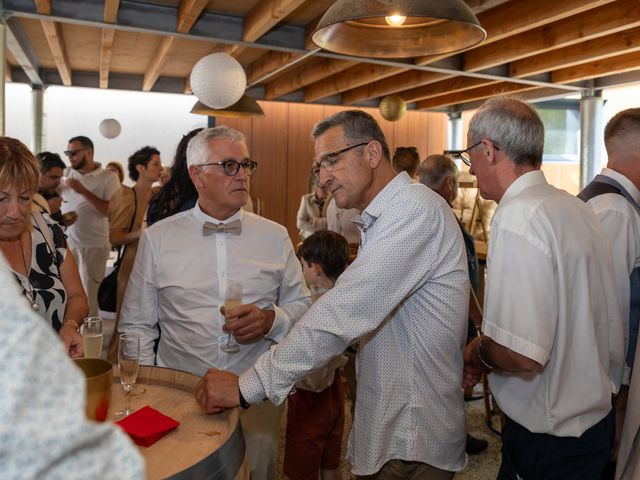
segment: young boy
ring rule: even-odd
[[[302,381],[296,384],[296,391],[288,397],[286,436],[283,471],[288,480],[302,480],[317,479],[320,473],[322,480],[341,480],[340,460],[344,421],[344,391],[339,370],[346,362],[346,355],[341,355],[333,359],[323,368],[313,371]],[[317,300],[322,294],[333,287],[340,274],[346,269],[349,258],[349,245],[344,237],[332,231],[323,230],[314,233],[305,240],[300,247],[298,254],[302,264],[304,277],[311,291],[313,301]]]

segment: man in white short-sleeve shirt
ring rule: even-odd
[[[544,142],[544,128],[538,114],[527,104],[514,99],[498,98],[486,102],[471,119],[467,140],[469,147],[461,156],[469,162],[472,174],[476,174],[482,196],[499,203],[493,218],[489,246],[483,325],[484,333],[465,348],[465,381],[476,379],[481,371],[490,372],[491,391],[508,419],[502,433],[503,447],[499,479],[534,478],[597,479],[604,468],[613,442],[614,425],[611,398],[620,386],[623,358],[622,323],[618,307],[611,258],[603,232],[591,209],[580,200],[549,185],[540,169]]]
[[[104,277],[110,247],[109,240],[108,211],[110,202],[115,200],[121,186],[115,174],[102,168],[100,164],[94,161],[94,148],[91,140],[83,135],[69,139],[68,148],[65,152],[72,166],[65,171],[66,177],[62,194],[64,202],[61,209],[62,213],[73,212],[77,213],[77,221],[66,230],[70,247],[77,263],[83,286],[88,298],[90,316],[97,315],[98,311],[97,293],[100,283]]]
[[[357,258],[338,279],[333,289],[323,295],[295,325],[284,341],[263,354],[254,365],[239,377],[229,372],[210,370],[203,378],[197,390],[197,399],[210,413],[238,405],[259,404],[267,397],[277,405],[284,400],[295,383],[312,370],[321,366],[355,342],[359,342],[356,404],[348,455],[352,462],[354,474],[368,478],[449,479],[466,465],[465,445],[466,435],[462,389],[462,350],[466,336],[469,284],[465,249],[460,230],[451,209],[442,197],[425,186],[412,181],[405,172],[396,174],[391,165],[387,143],[377,122],[367,112],[348,110],[332,115],[314,127],[316,169],[340,208],[356,208],[361,211],[362,244]],[[396,472],[405,472],[403,477],[395,477]]]

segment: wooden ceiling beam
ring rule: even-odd
[[[41,24],[55,63],[59,74],[61,78],[63,85],[68,86],[72,84],[70,63],[64,41],[62,29],[60,23],[46,20],[41,20]]]
[[[442,95],[417,102],[416,107],[420,110],[451,105],[486,99],[498,95],[526,91],[536,89],[540,87],[530,85],[516,84],[505,82],[500,82],[495,84],[486,86],[471,90]]]
[[[116,33],[115,29],[101,28],[101,41],[99,67],[99,87],[104,89],[108,88],[110,66],[112,55],[113,45]],[[107,23],[116,23],[120,4],[120,0],[105,0],[104,9],[104,21]]]
[[[161,72],[176,44],[176,37],[170,36],[166,36],[161,40],[152,60],[145,72],[143,84],[143,91],[150,91],[158,80]],[[208,2],[207,0],[180,0],[176,23],[176,31],[179,33],[188,33],[191,29],[201,14]]]
[[[627,54],[640,51],[640,27],[631,30],[581,43],[524,59],[511,63],[510,68],[510,77],[521,78],[557,69],[570,67],[581,64],[605,59],[609,57],[616,56],[623,52]]]
[[[464,54],[464,70],[469,71],[477,71],[517,60],[581,42],[640,26],[640,3],[636,0],[622,0],[525,32],[469,51]]]
[[[243,31],[243,40],[247,42],[254,42],[259,38],[270,30],[306,1],[307,0],[261,0],[254,5],[244,16]],[[245,47],[236,45],[230,53],[236,57],[245,50]]]
[[[446,94],[451,94],[458,92],[475,89],[480,87],[492,85],[499,83],[499,81],[465,77],[455,77],[428,85],[400,92],[399,95],[407,102],[414,102]]]
[[[270,51],[265,54],[253,62],[245,69],[247,77],[247,84],[251,85],[257,80],[285,65],[299,56],[299,54],[286,52],[274,51]]]
[[[400,74],[370,83],[354,89],[344,92],[342,96],[342,103],[350,105],[370,99],[384,96],[434,83],[451,77],[450,75],[414,70],[410,70]]]
[[[165,64],[171,51],[175,45],[176,37],[170,36],[165,36],[160,42],[160,44],[149,66],[145,71],[143,83],[143,91],[149,91],[152,89],[160,75],[161,71]]]
[[[551,76],[554,83],[569,83],[582,80],[589,79],[627,72],[640,69],[640,52],[632,52],[634,53],[625,54],[607,58],[599,61],[585,63],[566,68],[556,70],[552,72]]]
[[[304,89],[304,98],[306,102],[312,102],[324,98],[370,83],[372,79],[381,79],[392,76],[405,71],[405,68],[399,67],[394,67],[364,63],[359,64],[331,77],[309,85]]]
[[[51,15],[52,9],[52,0],[34,0],[38,13],[42,15]]]
[[[273,100],[330,76],[346,70],[355,65],[355,62],[325,58],[317,58],[312,61],[303,65],[299,65],[287,71],[287,74],[267,83],[265,94],[265,99],[269,100]]]

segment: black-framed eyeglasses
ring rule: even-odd
[[[314,162],[312,166],[312,173],[316,174],[319,173],[320,169],[321,168],[328,172],[332,171],[339,160],[341,155],[352,149],[366,145],[370,143],[370,141],[368,141],[346,147],[342,149],[326,154],[318,161]]]
[[[471,150],[477,147],[482,144],[483,140],[482,140],[462,151],[452,152],[455,156],[461,159],[464,164],[470,167],[471,165],[471,161],[469,153]],[[494,148],[499,151],[501,149],[493,143]]]
[[[235,176],[239,171],[240,167],[242,167],[248,176],[252,176],[256,172],[257,166],[257,162],[249,160],[245,160],[241,162],[229,159],[218,162],[207,163],[198,165],[198,167],[211,166],[221,166],[225,175],[230,176]]]
[[[67,157],[76,156],[79,152],[90,149],[88,148],[90,147],[84,147],[82,148],[81,148],[73,150],[68,150],[64,151],[64,153]]]

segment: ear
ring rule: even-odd
[[[189,165],[188,170],[189,176],[191,180],[198,191],[201,188],[203,188],[204,184],[201,178],[201,174],[199,169],[200,168],[194,165]]]
[[[324,276],[324,273],[322,267],[316,262],[311,262],[310,267],[316,277],[323,276]]]
[[[368,157],[368,163],[371,168],[377,168],[377,167],[382,159],[382,149],[381,145],[377,140],[373,140],[364,148],[367,153]]]
[[[141,164],[137,164],[135,167],[137,171],[139,174],[143,172],[142,171],[146,169],[146,166],[145,166]]]
[[[492,141],[487,139],[483,140],[483,154],[486,155],[488,163],[491,164],[495,164],[497,160],[496,157],[496,153],[497,151],[494,146]]]

